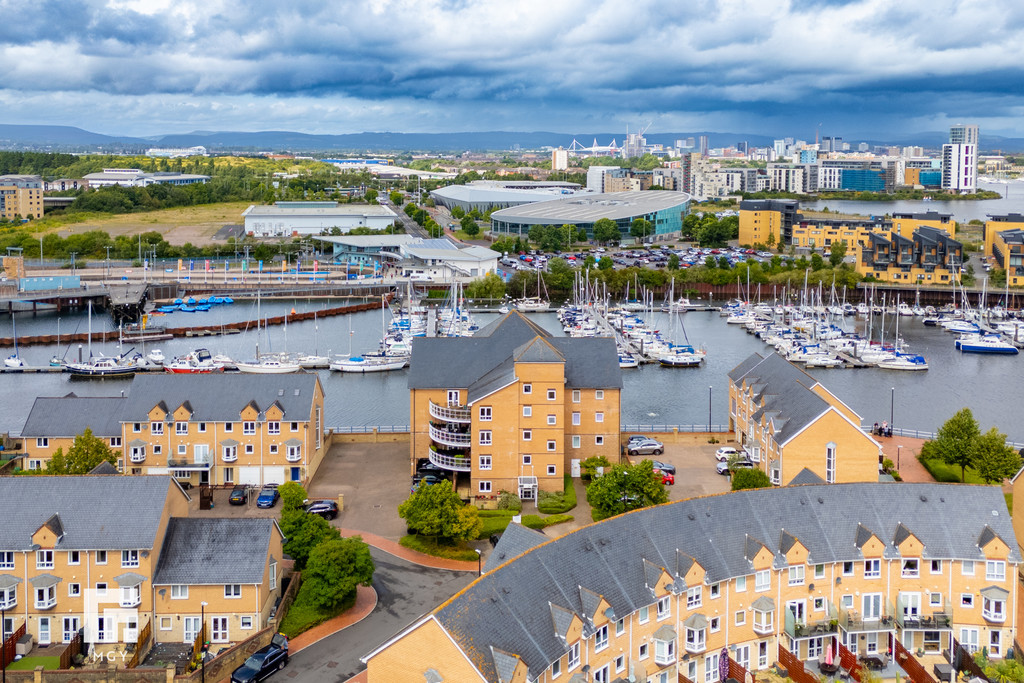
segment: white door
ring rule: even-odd
[[[79,629],[79,617],[63,617],[63,643],[69,643],[75,636]]]
[[[264,467],[264,483],[271,483],[282,484],[286,482],[286,468],[282,466],[278,467]]]
[[[881,615],[881,601],[882,595],[878,593],[872,594],[865,594],[862,601],[863,611],[863,620],[868,621],[876,621],[880,619]]]
[[[42,645],[48,644],[51,642],[50,629],[50,617],[39,617],[38,622],[38,642]]]
[[[580,459],[576,458],[571,460],[571,478],[578,478],[581,476],[581,472]]]
[[[904,593],[900,592],[900,597],[904,605],[903,614],[905,618],[917,618],[920,614],[920,607],[921,597],[920,593]]]
[[[211,642],[229,642],[228,617],[212,617],[212,633]]]
[[[258,486],[261,484],[259,467],[238,467],[238,478],[237,483],[254,486]]]
[[[136,643],[138,639],[138,623],[137,618],[131,617],[126,620],[124,629],[123,642],[128,643]]]
[[[201,617],[184,617],[184,643],[193,643],[197,636],[201,627]]]
[[[750,669],[750,645],[744,645],[736,648],[734,660],[746,669]]]
[[[793,614],[797,623],[803,623],[806,621],[805,608],[805,601],[801,600],[791,601],[787,602],[787,607]]]
[[[196,444],[194,447],[194,463],[199,464],[204,463],[209,461],[209,445],[205,444]]]

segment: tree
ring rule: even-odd
[[[602,455],[597,455],[586,458],[580,462],[581,477],[586,478],[591,478],[595,476],[598,467],[605,469],[609,468],[611,464],[607,457]]]
[[[461,206],[456,205],[451,208],[450,213],[453,218],[461,220],[466,215],[464,211]]]
[[[847,245],[845,241],[839,240],[841,241],[834,241],[831,246],[829,261],[833,268],[837,267],[842,264],[847,252]]]
[[[417,533],[449,542],[462,541],[474,538],[481,532],[482,524],[476,508],[463,503],[450,481],[443,480],[435,484],[421,486],[408,499],[398,506],[398,515],[406,520],[407,527]]]
[[[977,438],[977,453],[975,467],[980,477],[988,484],[998,483],[1013,476],[1021,468],[1021,458],[1006,442],[1006,436],[994,427]]]
[[[92,430],[88,428],[81,434],[76,436],[66,455],[61,447],[56,451],[48,462],[45,470],[47,475],[82,475],[87,474],[102,462],[107,462],[116,465],[117,458],[120,453],[113,451],[105,441],[93,435]]]
[[[975,465],[977,458],[980,430],[978,424],[969,408],[963,408],[943,424],[939,430],[932,451],[947,464],[961,466],[961,481],[964,481],[966,467]]]
[[[612,220],[608,218],[601,218],[594,222],[593,233],[594,239],[600,243],[604,243],[621,240],[621,232],[616,223]]]
[[[306,490],[298,482],[287,482],[278,486],[278,492],[282,502],[282,513],[292,510],[303,509],[308,496]]]
[[[815,252],[811,255],[810,266],[813,271],[817,271],[822,269],[825,267],[824,260],[821,255]]]
[[[604,271],[611,271],[614,267],[614,263],[611,257],[606,256],[602,256],[598,262],[597,266],[599,270]]]
[[[749,469],[741,468],[732,472],[731,476],[732,480],[731,486],[733,491],[748,489],[763,488],[768,488],[773,485],[768,475],[758,469]]]
[[[282,532],[287,540],[282,549],[295,560],[295,569],[300,571],[305,568],[307,561],[315,547],[327,541],[340,539],[340,532],[321,516],[307,513],[300,507],[296,509],[283,509],[280,526]]]
[[[308,592],[307,598],[313,605],[326,612],[336,610],[354,597],[358,585],[371,586],[375,567],[368,545],[358,536],[330,540],[319,544],[310,553],[304,574],[301,592]]]
[[[502,278],[495,273],[488,273],[483,278],[474,280],[466,285],[465,292],[467,297],[475,299],[481,299],[500,300],[505,296],[506,290],[506,286]]]
[[[711,269],[717,269],[718,265],[718,262],[713,255],[709,255],[705,257],[705,262],[704,264],[706,268]]]
[[[680,259],[678,255],[679,254],[671,253],[668,259],[667,266],[668,270],[674,271],[679,270],[680,266]]]
[[[547,234],[547,226],[536,224],[531,226],[528,233],[529,240],[539,246],[544,240]]]
[[[583,265],[584,269],[593,269],[596,265],[596,261],[595,257],[591,254],[587,254],[583,261]]]
[[[586,229],[581,227],[577,229],[576,236],[576,241],[581,242],[587,242],[588,238],[587,234]]]
[[[638,238],[642,240],[653,232],[651,222],[639,216],[632,221],[630,229],[630,235]]]
[[[460,222],[462,230],[471,237],[479,234],[480,230],[479,226],[473,218],[467,215],[462,218]]]
[[[396,206],[400,206],[405,196],[398,190],[390,192],[389,197],[392,203]]]
[[[378,190],[370,188],[372,189],[367,189],[364,193],[364,199],[369,203],[373,203],[377,201],[378,195]]]
[[[587,489],[587,500],[598,514],[603,518],[622,513],[631,510],[667,502],[668,496],[664,486],[661,482],[661,475],[654,473],[651,460],[644,460],[634,465],[624,464],[615,465],[602,476],[595,478]]]

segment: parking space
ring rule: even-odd
[[[667,487],[670,502],[701,496],[721,493],[729,491],[731,487],[729,478],[718,474],[715,468],[716,462],[714,454],[720,446],[736,444],[721,442],[717,444],[681,444],[665,443],[665,453],[659,456],[633,456],[630,461],[637,462],[643,459],[657,460],[676,466],[675,484]],[[659,436],[653,433],[654,439]]]

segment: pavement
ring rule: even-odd
[[[897,470],[904,482],[934,482],[934,479],[927,470],[920,462],[917,457],[925,440],[901,436],[885,437],[873,436],[883,447],[884,457],[890,459],[893,463],[898,465]]]

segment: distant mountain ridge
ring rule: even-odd
[[[436,152],[493,151],[563,146],[568,148],[574,139],[584,146],[610,144],[613,139],[621,149],[625,139],[625,131],[615,132],[558,133],[545,131],[524,132],[506,131],[435,133],[368,132],[339,134],[310,134],[291,131],[207,131],[140,137],[105,135],[70,126],[0,124],[0,149],[28,149],[48,151],[141,152],[150,147],[188,147],[202,145],[213,151],[286,151],[299,153],[368,154],[408,151]],[[742,133],[698,131],[682,133],[651,133],[646,136],[648,143],[672,146],[679,140],[707,135],[710,147],[728,147],[744,141],[752,147],[770,146],[774,138],[770,136]],[[870,144],[938,148],[947,138],[947,132],[929,131],[902,136],[897,140],[864,140]],[[981,135],[982,151],[1024,152],[1024,138]],[[848,139],[853,144],[862,140]]]

